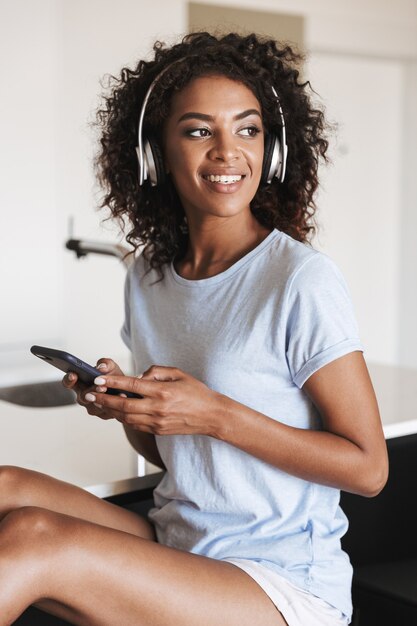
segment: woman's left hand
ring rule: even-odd
[[[153,365],[139,377],[105,375],[94,381],[101,388],[112,388],[135,393],[144,397],[140,398],[129,398],[96,392],[86,400],[92,401],[104,408],[107,415],[134,429],[158,435],[187,434],[200,434],[216,436],[218,420],[221,414],[222,395],[212,390],[199,380],[177,368]]]

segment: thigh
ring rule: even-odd
[[[65,514],[98,524],[106,526],[153,540],[155,539],[153,527],[148,521],[137,514],[102,500],[79,487],[39,472],[22,468],[9,466],[0,466],[0,520],[9,512],[16,509],[29,506],[38,507]]]
[[[46,524],[29,524],[26,528],[33,528],[35,535],[28,539],[28,559],[32,564],[38,551],[41,565],[36,567],[37,573],[35,580],[26,579],[26,584],[30,584],[37,599],[48,598],[43,607],[54,613],[53,601],[66,608],[75,624],[109,626],[120,624],[127,626],[216,626],[223,624],[230,626],[252,626],[257,623],[266,626],[284,626],[286,622],[269,598],[252,578],[232,564],[184,552],[115,530],[46,511]],[[22,547],[14,552],[15,574],[22,565]]]

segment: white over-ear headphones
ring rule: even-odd
[[[136,148],[138,160],[138,171],[139,185],[143,185],[144,181],[149,180],[151,186],[159,186],[164,184],[166,179],[164,162],[161,148],[154,137],[143,137],[143,123],[148,101],[156,84],[164,73],[175,64],[183,61],[186,57],[175,60],[160,72],[152,82],[146,93],[139,116],[138,131],[138,144]],[[265,138],[264,155],[261,182],[265,184],[270,184],[275,176],[282,183],[285,177],[288,149],[286,141],[286,132],[285,121],[280,101],[275,88],[271,86],[272,91],[276,100],[280,119],[280,136],[273,134],[267,134]]]

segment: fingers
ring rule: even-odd
[[[134,393],[141,396],[156,397],[158,396],[165,397],[169,392],[168,386],[162,383],[177,381],[185,378],[186,374],[177,368],[161,366],[152,366],[140,377],[121,376],[107,375],[96,378],[94,382],[97,385]]]
[[[112,359],[106,358],[102,358],[97,361],[96,367],[102,372],[106,374],[110,374],[120,376],[124,376],[123,372],[119,366]]]
[[[119,366],[111,359],[103,358],[98,360],[96,367],[103,374],[95,379],[93,388],[78,382],[78,376],[70,371],[63,379],[64,386],[77,392],[77,403],[86,408],[88,414],[104,419],[115,419],[136,429],[154,433],[155,425],[151,420],[165,411],[171,402],[174,390],[167,382],[177,381],[188,376],[182,370],[173,367],[153,365],[145,371],[141,377],[124,376]],[[109,388],[119,390],[120,395],[111,395],[106,392]],[[127,398],[124,392],[136,394],[142,398]]]
[[[69,389],[70,389],[74,388],[77,383],[78,379],[78,376],[73,372],[69,372],[63,377],[62,382],[63,386]]]
[[[143,379],[163,381],[177,380],[185,376],[185,373],[178,368],[166,366],[153,365],[145,371],[139,378],[143,378]]]
[[[96,416],[106,420],[114,417],[101,405],[86,398],[87,393],[93,394],[97,392],[105,393],[108,389],[104,386],[94,387],[90,387],[80,382],[76,373],[72,372],[68,372],[62,379],[62,383],[65,388],[70,389],[76,392],[77,396],[76,400],[78,404],[86,409],[89,415]],[[102,358],[97,361],[97,369],[105,374],[109,373],[116,375],[123,376],[122,369],[112,359],[106,358]]]
[[[85,395],[85,405],[89,413],[97,415],[103,419],[115,419],[124,424],[142,429],[142,426],[147,427],[151,424],[151,412],[150,402],[142,399],[134,399],[121,395],[116,396],[103,393],[98,393],[93,390],[89,390]]]
[[[107,420],[114,418],[115,416],[110,413],[96,398],[95,394],[96,392],[95,388],[92,387],[77,394],[77,403],[86,409],[89,415],[99,417],[100,419]],[[91,400],[91,397],[94,397],[94,401]]]
[[[85,403],[84,406],[87,412],[90,416],[97,417],[101,419],[106,421],[115,418],[115,416],[109,413],[101,406],[90,402],[91,403]]]
[[[73,372],[69,372],[63,377],[62,382],[63,386],[74,391],[77,394],[76,401],[79,405],[86,408],[89,414],[93,415],[97,415],[100,407],[92,408],[92,404],[85,399],[85,395],[89,392],[88,388],[83,384],[78,382],[78,376]],[[94,390],[93,388],[90,388],[90,392]]]
[[[86,404],[83,400],[83,396],[85,393],[87,388],[86,385],[78,381],[78,376],[73,372],[68,372],[61,381],[64,387],[73,391],[77,394],[76,402],[82,406],[86,406]]]
[[[87,404],[97,405],[107,411],[107,412],[119,415],[129,413],[129,414],[146,412],[147,403],[144,404],[142,399],[128,398],[124,395],[112,395],[105,393],[100,393],[91,388],[84,396],[83,401]]]
[[[96,390],[111,388],[111,389],[120,390],[120,396],[123,392],[132,393],[138,396],[147,397],[155,396],[159,390],[155,387],[162,384],[153,380],[146,381],[136,378],[123,376],[119,377],[109,376],[99,377],[93,382],[97,385]]]

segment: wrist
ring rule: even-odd
[[[221,441],[228,441],[230,438],[230,434],[232,429],[233,417],[233,407],[234,401],[229,397],[218,392],[215,392],[215,402],[211,411],[210,418],[210,430],[209,435]]]

